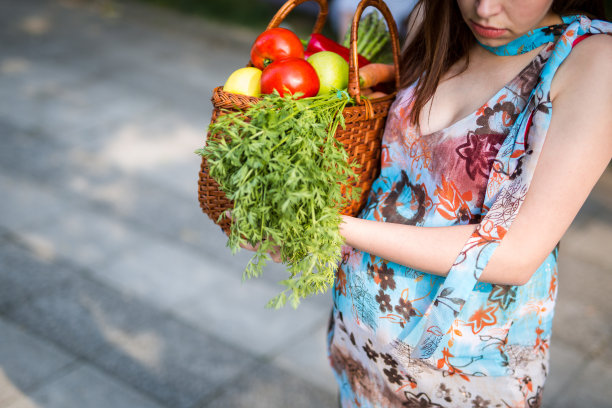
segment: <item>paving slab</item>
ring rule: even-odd
[[[60,350],[51,344],[33,336],[14,324],[0,318],[0,407],[4,407],[10,402],[22,397],[36,387],[58,375],[62,375],[71,363],[75,361],[74,357]]]
[[[157,309],[89,279],[75,276],[61,288],[42,294],[28,302],[12,309],[5,314],[8,319],[19,323],[33,333],[104,369],[108,373],[172,407],[189,407],[196,401],[253,364],[252,358],[246,353],[225,344],[177,320]]]
[[[214,290],[188,298],[173,308],[175,314],[184,320],[204,330],[210,331],[231,344],[239,346],[257,355],[275,355],[291,344],[306,336],[313,336],[312,327],[318,323],[325,320],[329,313],[330,307],[323,307],[309,299],[303,301],[296,311],[289,306],[279,310],[265,308],[266,303],[280,292],[279,288],[259,281],[249,281],[241,284],[239,277],[228,277],[218,278]]]
[[[279,367],[307,381],[332,394],[337,393],[337,383],[331,368],[330,362],[327,356],[327,321],[323,320],[309,331],[306,335],[294,342],[288,345],[282,352],[275,356],[272,362]]]
[[[215,394],[218,388],[232,382],[239,374],[252,371],[257,365],[250,355],[216,338],[212,337],[192,328],[177,320],[168,319],[158,323],[153,327],[145,327],[136,326],[127,337],[120,333],[116,336],[117,347],[106,347],[91,358],[96,365],[103,368],[114,377],[121,380],[169,407],[184,408],[193,407],[196,402]]]
[[[75,264],[88,268],[94,268],[109,262],[122,252],[127,251],[137,245],[138,235],[125,225],[112,218],[87,209],[73,207],[70,211],[66,211],[54,219],[40,224],[18,229],[20,240],[35,251],[47,253],[50,257],[70,260]]]
[[[92,272],[97,278],[122,291],[133,295],[145,301],[170,311],[176,316],[190,324],[251,352],[261,355],[272,353],[287,342],[308,331],[312,325],[325,320],[331,306],[327,298],[305,300],[297,310],[287,307],[280,310],[265,309],[265,304],[282,289],[279,285],[258,279],[242,282],[242,268],[214,258],[205,259],[189,250],[170,242],[148,240],[141,243],[140,247],[128,252],[106,266]]]
[[[129,175],[107,166],[96,167],[73,162],[68,155],[63,169],[56,173],[56,178],[44,173],[44,165],[37,168],[27,167],[17,175],[32,185],[33,190],[40,187],[51,188],[67,203],[81,207],[88,207],[99,215],[93,218],[113,217],[115,221],[124,223],[126,227],[138,231],[143,230],[155,236],[163,236],[170,240],[188,244],[195,250],[213,257],[223,256],[236,265],[244,266],[250,257],[245,254],[229,257],[229,250],[225,247],[226,238],[218,227],[203,214],[199,207],[196,188],[197,184],[197,170],[194,169],[192,181],[194,192],[188,196],[152,180],[136,175]],[[15,160],[15,166],[11,162],[0,161],[0,168],[6,168],[8,174],[18,171],[14,167],[23,164],[20,160]],[[71,206],[67,205],[64,210],[67,214]],[[17,148],[14,153],[20,154]]]
[[[225,264],[197,256],[172,242],[152,239],[147,237],[145,241],[135,242],[136,246],[120,255],[103,267],[92,270],[92,274],[99,280],[124,292],[135,296],[161,308],[170,309],[190,298],[211,295],[215,292],[216,285],[222,282],[218,277],[234,272]]]
[[[9,177],[0,172],[0,191],[6,192],[0,201],[0,225],[8,229],[14,230],[43,222],[61,214],[65,214],[68,204],[64,198],[60,196],[54,191],[42,186],[36,186],[31,184],[16,176]]]
[[[599,266],[571,256],[567,256],[561,252],[559,259],[559,289],[553,324],[553,339],[558,338],[580,350],[592,353],[598,350],[604,340],[612,337],[612,322],[609,317],[612,313],[612,300],[609,296],[609,285],[604,283],[610,281],[611,272],[609,268],[604,269]]]
[[[38,180],[43,182],[49,179],[53,176],[58,177],[64,172],[60,165],[64,153],[62,148],[51,140],[46,139],[35,133],[25,131],[12,122],[12,118],[4,116],[0,113],[0,134],[2,138],[3,147],[0,151],[0,166],[2,174],[8,177],[28,178]],[[35,152],[44,152],[44,154],[38,154]]]
[[[3,54],[19,54],[36,60],[45,59],[59,59],[78,54],[85,58],[88,50],[85,46],[89,33],[93,31],[107,20],[100,11],[96,12],[95,8],[87,7],[82,2],[79,11],[79,19],[75,20],[74,16],[66,12],[71,7],[70,3],[77,5],[79,1],[65,1],[31,0],[27,2],[3,2],[0,6],[0,33],[3,39]],[[76,27],[80,28],[78,37],[74,35]]]
[[[546,382],[543,397],[543,408],[559,408],[558,401],[566,400],[570,397],[569,392],[571,385],[576,379],[581,377],[584,370],[590,359],[590,357],[587,352],[567,344],[562,340],[553,336],[551,343],[550,352],[549,373]]]
[[[70,68],[61,71],[74,72],[76,77],[91,79],[112,76],[114,81],[130,89],[169,100],[176,106],[189,107],[194,103],[209,108],[209,100],[212,88],[222,84],[230,72],[247,64],[249,52],[255,32],[241,29],[228,30],[219,24],[136,3],[130,3],[128,8],[115,3],[117,12],[111,18],[90,4],[80,4],[81,7],[70,7],[68,2],[59,3],[37,0],[37,12],[23,12],[16,22],[7,22],[3,30],[8,48],[6,52],[9,65],[14,67],[11,72],[22,76],[35,73],[37,65],[41,62]],[[38,25],[44,27],[37,35],[24,31],[24,21],[39,21]],[[149,61],[164,61],[164,64],[150,64]],[[72,38],[74,32],[79,32],[78,37]]]
[[[612,223],[608,223],[599,219],[591,217],[588,221],[583,222],[581,226],[569,230],[561,242],[560,251],[597,265],[602,269],[612,272],[612,255],[610,238],[612,237]],[[612,214],[612,209],[609,213]]]
[[[12,75],[4,81],[0,91],[0,113],[11,116],[21,128],[61,135],[69,135],[81,134],[91,128],[110,121],[126,119],[135,113],[144,111],[154,106],[157,102],[133,92],[113,81],[93,80],[85,76],[82,80],[71,84],[47,79],[43,84],[37,86],[29,77],[37,77],[50,78],[46,71],[53,72],[59,71],[69,75],[70,68],[46,67],[42,70],[31,69],[19,74]],[[48,65],[42,61],[36,65]],[[73,75],[80,75],[76,70]]]
[[[37,389],[14,403],[5,408],[105,408],[111,407],[116,408],[161,408],[162,406],[93,367],[85,364],[79,366],[71,372]]]
[[[116,47],[107,49],[111,58],[125,61],[136,57],[142,60],[163,59],[166,63],[147,66],[144,72],[153,74],[166,80],[159,82],[157,86],[153,83],[140,81],[128,72],[115,72],[113,77],[121,82],[127,81],[130,85],[144,84],[143,89],[162,89],[164,83],[177,85],[180,89],[164,93],[170,97],[184,94],[180,91],[188,84],[193,89],[188,93],[199,92],[207,106],[212,87],[222,85],[233,70],[244,67],[248,63],[250,49],[257,32],[252,30],[237,28],[229,30],[219,23],[200,19],[165,10],[161,13],[153,7],[143,7],[137,3],[133,3],[123,9],[123,18],[130,21],[132,30],[140,30],[140,34],[156,36],[156,42],[148,41],[140,54],[129,53],[130,48]],[[143,36],[126,36],[117,30],[118,35],[131,41]],[[113,40],[112,33],[108,39]],[[173,98],[180,105],[180,101]]]
[[[280,407],[303,408],[338,408],[337,394],[319,388],[272,365],[264,365],[235,381],[226,388],[224,393],[210,402],[205,401],[198,407],[203,408],[263,408]]]
[[[44,292],[16,306],[5,313],[6,318],[19,323],[33,333],[54,343],[80,357],[86,357],[92,355],[108,342],[106,329],[118,326],[127,328],[145,318],[142,314],[133,309],[127,308],[130,299],[87,279],[80,278],[75,272],[63,285]]]
[[[79,153],[78,149],[70,148],[46,134],[36,130],[26,130],[14,121],[14,117],[0,115],[0,134],[2,138],[3,147],[0,151],[0,172],[7,177],[13,178],[25,183],[30,182],[34,184],[35,188],[42,187],[47,190],[54,189],[60,196],[66,190],[74,188],[73,184],[77,183],[84,168],[90,169],[90,173],[96,174],[104,170],[94,167],[96,161]],[[105,174],[111,169],[104,169]],[[96,188],[89,184],[88,188]],[[70,200],[75,197],[65,197]]]
[[[606,361],[595,359],[589,362],[579,375],[574,377],[571,382],[567,385],[567,390],[555,402],[555,408],[574,408],[578,407],[599,408],[608,408],[612,407],[612,389],[609,384],[612,384],[612,361]]]
[[[68,194],[87,194],[88,199],[101,211],[112,214],[127,224],[145,231],[154,236],[167,238],[172,241],[188,244],[198,253],[216,258],[224,257],[231,263],[244,266],[249,257],[241,254],[237,257],[228,257],[229,251],[225,246],[226,238],[218,227],[204,215],[199,207],[196,188],[197,184],[196,173],[192,178],[194,186],[193,194],[187,196],[153,181],[138,177],[130,177],[111,170],[98,172],[98,175],[86,170],[80,174],[75,176],[69,188]]]
[[[56,289],[60,287],[71,278],[70,266],[55,263],[44,254],[37,254],[5,238],[0,244],[0,313],[18,305],[47,291]]]
[[[0,58],[0,93],[3,97],[0,103],[0,110],[5,114],[17,119],[24,124],[31,124],[41,116],[29,117],[23,113],[27,103],[36,107],[36,111],[29,113],[33,116],[45,111],[45,102],[49,102],[65,88],[85,83],[89,76],[83,72],[58,69],[58,66],[43,59],[39,60],[33,60],[18,54],[9,53],[5,51]]]
[[[0,225],[8,229],[13,230],[39,224],[60,215],[63,215],[70,206],[66,199],[60,196],[53,190],[47,189],[42,186],[36,186],[26,182],[16,176],[8,177],[4,174],[0,174],[0,190],[6,192],[0,201]]]
[[[90,207],[92,211],[101,214],[96,218],[109,216],[122,223],[128,228],[163,237],[172,241],[188,244],[194,251],[215,258],[223,259],[235,267],[244,268],[251,256],[245,251],[233,256],[226,246],[227,239],[218,226],[205,216],[199,207],[197,195],[197,171],[199,164],[193,170],[191,181],[193,192],[189,195],[156,181],[152,176],[148,178],[139,174],[128,174],[108,165],[97,166],[99,159],[76,156],[67,153],[63,169],[53,177],[47,176],[49,180],[42,185],[46,188],[52,188],[67,202]],[[43,165],[31,175],[23,173],[33,171],[33,167],[28,167],[19,176],[35,186],[43,182],[38,174],[44,171]],[[7,161],[0,161],[0,166],[6,165],[7,172],[16,171],[11,162],[7,163],[11,156],[7,154]],[[21,165],[19,160],[15,160],[15,166]],[[26,146],[23,151],[29,151]],[[16,154],[21,150],[15,149]]]
[[[70,143],[71,153],[90,158],[91,166],[110,167],[127,175],[137,175],[146,179],[156,185],[163,185],[166,190],[179,192],[185,197],[193,197],[197,188],[197,180],[201,159],[193,152],[204,145],[207,122],[200,113],[168,108],[145,112],[131,117],[129,122],[120,121],[92,129],[77,143]]]

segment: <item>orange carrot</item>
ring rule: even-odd
[[[378,92],[374,92],[367,96],[367,98],[372,100],[375,99],[381,98],[385,96],[387,96],[387,94],[382,92],[376,91]]]
[[[368,88],[376,85],[382,83],[388,82],[394,79],[395,70],[393,65],[384,64],[380,63],[371,63],[359,69],[360,81],[360,86],[363,88]]]
[[[366,96],[367,96],[373,93],[374,91],[370,88],[362,88],[361,91],[361,95]]]

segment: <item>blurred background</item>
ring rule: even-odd
[[[124,0],[0,0],[0,408],[66,408],[335,407],[337,393],[325,351],[325,332],[330,309],[329,293],[308,299],[296,310],[267,311],[263,305],[280,290],[276,282],[284,276],[282,266],[272,265],[261,279],[241,283],[241,273],[250,256],[244,252],[231,256],[221,232],[200,210],[197,197],[197,176],[201,159],[192,152],[203,145],[211,110],[210,98],[213,87],[223,84],[230,72],[248,63],[250,45],[282,3],[275,0]],[[544,407],[612,407],[612,297],[612,170],[606,171],[561,244],[559,296],[552,345],[552,368],[544,398]],[[312,2],[300,6],[285,23],[303,36],[309,33],[317,8]],[[339,36],[344,23],[341,0],[332,0],[333,23],[326,28],[328,36]],[[402,21],[408,2],[390,1],[398,21]]]

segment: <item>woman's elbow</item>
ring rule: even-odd
[[[542,262],[532,259],[527,259],[527,257],[522,257],[514,253],[507,256],[500,257],[491,260],[483,272],[482,280],[493,284],[517,286],[522,286],[528,283]]]

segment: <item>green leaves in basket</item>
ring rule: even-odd
[[[342,111],[350,99],[344,92],[300,99],[289,96],[265,95],[262,100],[245,111],[223,115],[210,125],[211,136],[205,148],[196,151],[208,160],[211,175],[234,205],[231,215],[233,220],[228,245],[235,253],[245,243],[259,246],[246,268],[243,277],[248,278],[260,276],[267,261],[271,259],[268,252],[279,246],[282,262],[287,264],[288,279],[279,282],[287,288],[268,303],[268,307],[280,308],[289,300],[293,307],[297,307],[301,299],[315,293],[324,292],[331,287],[340,257],[340,250],[343,240],[339,232],[340,216],[338,211],[359,194],[353,191],[354,197],[342,197],[341,189],[355,173],[349,164],[347,153],[334,136],[337,126],[344,126]]]

